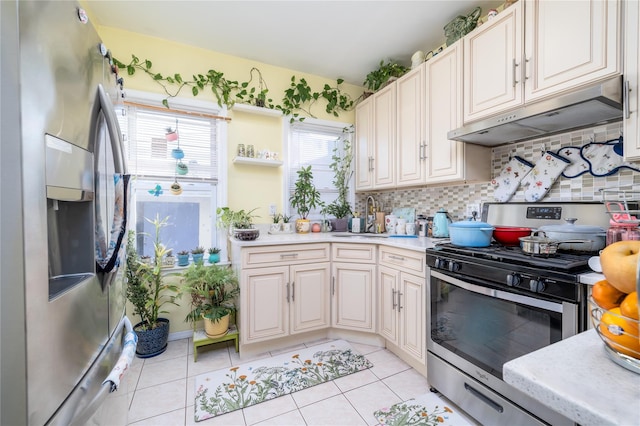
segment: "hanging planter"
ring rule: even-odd
[[[171,185],[170,190],[173,195],[180,195],[182,192],[183,191],[180,184],[176,181]]]
[[[179,159],[177,160],[184,158],[184,153],[182,149],[180,148],[175,148],[173,149],[172,150],[172,154],[171,154],[174,159]]]
[[[178,140],[178,132],[171,130],[170,127],[165,135],[165,137],[167,142],[173,142]]]
[[[188,166],[184,163],[182,161],[178,161],[176,164],[176,173],[179,175],[186,175],[188,172]]]

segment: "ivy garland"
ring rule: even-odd
[[[163,105],[169,109],[169,99],[177,96],[186,87],[191,88],[192,95],[196,96],[208,87],[212,92],[220,105],[225,105],[230,108],[237,102],[253,104],[279,110],[286,116],[291,116],[291,123],[297,120],[302,121],[306,118],[302,114],[315,118],[311,111],[312,106],[320,99],[324,99],[326,103],[325,111],[338,118],[340,112],[352,110],[363,97],[354,100],[340,89],[343,79],[337,79],[335,87],[325,84],[321,92],[314,92],[304,78],[297,79],[295,75],[291,77],[290,87],[284,92],[281,104],[273,104],[273,99],[267,97],[269,90],[266,85],[259,70],[255,68],[251,68],[249,81],[240,83],[236,81],[225,78],[223,73],[212,69],[208,70],[206,74],[194,74],[191,80],[184,80],[180,74],[166,75],[153,71],[153,63],[149,59],[141,60],[133,54],[131,61],[127,65],[113,57],[114,64],[121,69],[126,69],[129,76],[133,76],[138,71],[144,72],[162,87],[166,96],[162,101]],[[252,85],[255,71],[258,75],[257,86]]]

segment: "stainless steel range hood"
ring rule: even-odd
[[[622,87],[622,77],[616,77],[601,83],[550,99],[527,104],[514,110],[474,122],[449,132],[448,139],[486,146],[495,146],[518,142],[622,120],[623,116]]]

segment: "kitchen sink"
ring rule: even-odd
[[[336,233],[332,233],[333,238],[334,237],[350,237],[377,238],[388,238],[387,234],[362,233],[338,232]]]

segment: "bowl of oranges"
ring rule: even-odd
[[[600,254],[602,269],[605,279],[594,284],[589,302],[591,320],[596,331],[605,344],[605,351],[613,361],[630,370],[640,374],[640,328],[637,286],[637,271],[640,266],[640,241],[620,241],[606,247]]]

